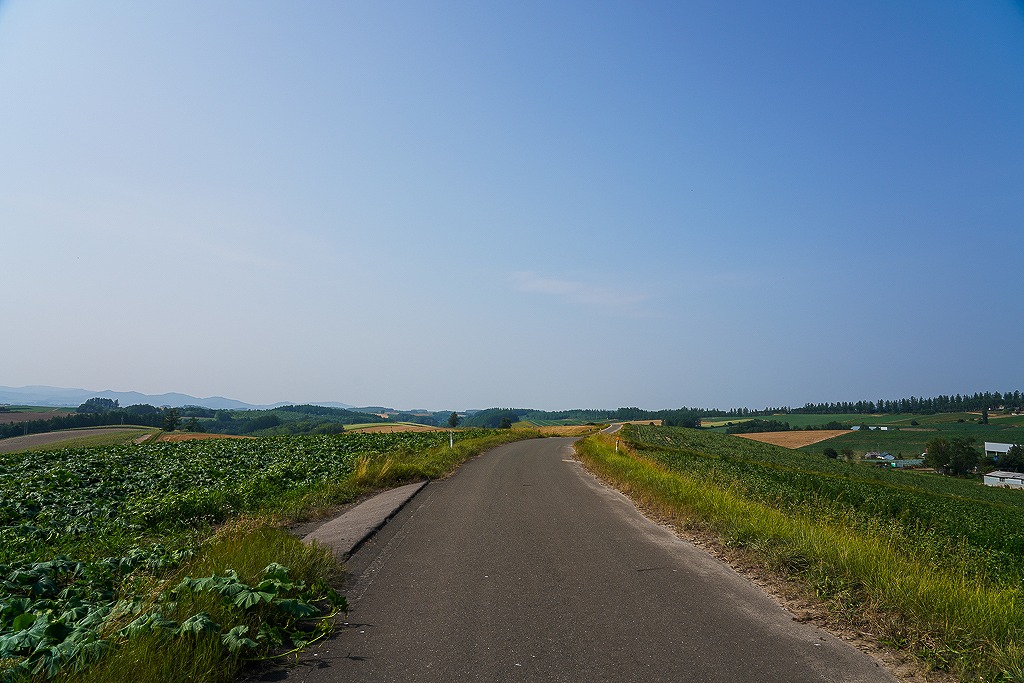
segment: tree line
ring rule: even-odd
[[[835,420],[825,424],[802,427],[792,427],[789,423],[777,420],[750,419],[727,427],[725,431],[729,434],[742,434],[766,432],[823,430],[843,430],[850,427]]]
[[[1024,408],[1024,394],[1018,390],[1010,392],[979,392],[969,395],[943,395],[927,398],[914,396],[893,400],[820,403],[808,403],[800,408],[791,408],[769,409],[777,413],[814,414],[885,414],[908,413],[926,414],[943,413],[970,412],[999,409],[1007,409],[1019,412]]]
[[[79,412],[56,416],[51,418],[13,423],[0,424],[0,438],[86,427],[94,427],[124,424],[154,427],[161,427],[164,421],[166,410],[143,404],[99,412]]]

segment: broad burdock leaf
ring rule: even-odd
[[[180,636],[189,634],[194,635],[220,633],[222,626],[213,620],[207,612],[201,612],[187,619],[178,627],[177,632]]]
[[[273,580],[281,582],[288,582],[291,580],[288,568],[275,562],[264,568],[264,580]]]
[[[222,635],[222,641],[232,653],[237,653],[244,647],[246,647],[254,649],[258,647],[258,642],[244,636],[249,630],[248,626],[242,625],[238,625],[233,628],[227,633]]]
[[[320,610],[312,604],[294,599],[275,599],[272,604],[281,611],[300,619],[308,618],[320,614]]]
[[[117,632],[118,637],[135,637],[147,632],[160,630],[177,631],[179,625],[176,621],[165,618],[161,613],[149,613],[138,618],[126,627]]]
[[[11,627],[13,631],[17,632],[28,628],[36,621],[36,615],[32,613],[23,613],[16,617],[12,622]]]
[[[242,589],[235,596],[232,604],[243,609],[249,609],[261,603],[271,603],[276,594],[255,590]]]

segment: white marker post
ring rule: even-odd
[[[454,448],[454,430],[450,430],[450,449],[453,450]]]

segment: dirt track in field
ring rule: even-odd
[[[748,439],[794,449],[831,439],[844,434],[848,434],[850,430],[810,430],[806,431],[790,431],[741,434],[735,435]]]
[[[67,431],[59,431],[0,439],[0,453],[6,453],[31,449],[60,443],[62,441],[74,441],[91,436],[117,434],[122,433],[127,434],[140,434],[143,430],[138,428],[126,429],[96,428],[98,429],[78,429]]]

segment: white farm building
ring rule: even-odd
[[[1024,474],[1014,472],[994,471],[983,475],[985,485],[1008,488],[1020,489],[1024,489]]]
[[[984,442],[985,456],[998,458],[1001,455],[1005,455],[1012,448],[1013,444],[993,442]]]

